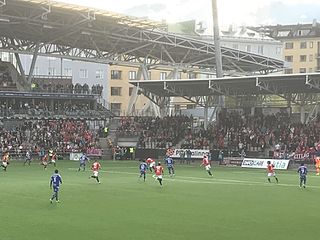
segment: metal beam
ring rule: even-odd
[[[39,47],[40,49],[40,44],[37,44],[35,48],[34,53],[33,55],[31,64],[28,77],[27,82],[30,83],[31,83],[31,80],[33,76],[35,66],[38,55]]]

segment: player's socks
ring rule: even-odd
[[[275,177],[276,181],[276,183],[278,183],[278,179],[279,178]]]
[[[269,179],[268,177],[268,182],[271,183],[270,177]]]
[[[162,184],[162,179],[158,179],[158,180],[160,184],[161,186]]]
[[[99,183],[100,183],[99,179],[100,178],[96,177],[96,181]]]

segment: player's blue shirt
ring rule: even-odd
[[[59,188],[60,184],[62,184],[62,178],[60,174],[54,174],[51,176],[51,180],[50,184],[52,184],[55,189]]]
[[[84,155],[81,155],[79,159],[80,163],[81,164],[85,164],[86,161],[88,161],[88,157],[87,156],[83,154]]]
[[[301,166],[298,168],[298,172],[300,176],[301,177],[305,177],[306,176],[308,171],[306,166]]]
[[[148,167],[146,163],[144,162],[142,162],[139,167],[140,171],[142,172],[146,171]]]
[[[165,161],[168,168],[169,167],[173,167],[174,163],[173,159],[171,157],[167,157]]]

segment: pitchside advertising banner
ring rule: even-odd
[[[204,155],[208,155],[210,151],[211,150],[205,150],[193,149],[189,149],[191,152],[192,153],[191,158],[196,159],[203,158]],[[174,149],[174,151],[172,155],[170,156],[173,158],[180,158],[184,151],[184,158],[187,158],[186,149]]]
[[[241,167],[246,168],[267,168],[267,161],[271,161],[271,162],[275,167],[275,169],[280,169],[285,170],[288,168],[289,162],[291,160],[275,159],[260,159],[248,158],[244,158],[244,159],[242,162],[242,163]]]

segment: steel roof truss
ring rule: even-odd
[[[309,86],[311,87],[309,88],[314,88],[320,90],[320,80],[318,79],[313,78],[308,75],[306,75],[306,81],[305,83]]]

